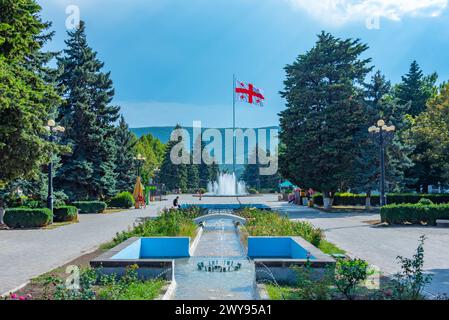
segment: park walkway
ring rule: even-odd
[[[434,294],[449,293],[449,229],[445,228],[413,226],[373,226],[371,221],[380,220],[379,214],[351,213],[325,213],[319,210],[279,203],[271,206],[285,213],[290,219],[307,221],[320,228],[325,232],[326,238],[348,252],[352,256],[367,260],[371,264],[377,266],[385,273],[393,274],[399,271],[399,265],[396,258],[399,254],[405,257],[411,257],[417,248],[419,237],[423,235],[427,237],[425,245],[425,270],[433,275],[433,283],[426,288],[428,292]]]
[[[127,229],[144,218],[153,217],[165,206],[170,206],[170,201],[149,206],[144,210],[133,210],[110,214],[80,215],[78,223],[47,230],[0,230],[0,295],[18,287],[35,277],[61,266],[86,253],[96,250],[101,244],[112,240],[116,233]]]

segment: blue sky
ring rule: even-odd
[[[37,0],[43,8],[43,18],[52,21],[56,36],[48,48],[62,50],[66,36],[66,6],[73,4],[79,6],[82,19],[86,21],[89,42],[105,63],[105,70],[111,71],[116,90],[115,103],[120,105],[127,121],[132,127],[181,125],[190,126],[194,120],[201,120],[206,127],[228,127],[232,125],[232,76],[234,72],[240,80],[252,82],[263,89],[267,100],[263,108],[242,104],[237,104],[237,125],[247,127],[278,125],[278,114],[285,106],[278,92],[283,89],[284,66],[313,46],[317,35],[322,29],[341,37],[360,38],[371,46],[367,55],[373,58],[373,64],[394,82],[398,82],[415,58],[427,74],[437,70],[441,81],[449,79],[448,57],[449,45],[449,19],[448,0],[195,0]],[[379,18],[379,29],[368,29],[366,23],[372,17]]]

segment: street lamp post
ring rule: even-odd
[[[50,161],[48,167],[48,189],[47,206],[53,213],[53,153],[51,153],[50,156]],[[45,128],[49,133],[49,138],[48,138],[50,143],[53,143],[55,139],[55,134],[59,133],[63,133],[65,132],[65,128],[61,126],[57,126],[54,120],[49,120],[46,127]]]
[[[147,159],[140,154],[139,153],[137,157],[134,157],[134,160],[138,162],[137,173],[138,177],[140,177],[141,172],[141,168],[143,164],[146,160]]]
[[[376,125],[372,126],[368,129],[369,133],[373,134],[377,141],[380,147],[380,170],[381,174],[380,181],[380,191],[381,195],[380,200],[380,205],[383,206],[387,204],[386,194],[385,187],[386,183],[385,162],[385,148],[390,139],[392,138],[395,130],[396,130],[395,126],[387,126],[384,120],[380,119]]]

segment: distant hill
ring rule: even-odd
[[[169,141],[171,134],[175,127],[174,126],[166,127],[155,127],[133,128],[129,129],[139,138],[144,135],[150,134],[154,137],[158,138],[161,142],[166,143]],[[267,127],[255,128],[257,134],[259,129],[273,129],[277,130],[280,128],[277,126],[270,126],[272,127]],[[183,129],[186,129],[189,133],[192,138],[193,135],[193,127],[183,127]],[[222,132],[223,136],[226,128],[217,128]],[[203,131],[209,128],[202,128]],[[245,130],[247,128],[239,128]]]
[[[155,127],[133,128],[129,129],[139,138],[144,135],[150,134],[158,139],[165,144],[170,140],[171,134],[175,127],[171,126],[172,127],[166,126],[168,127]],[[254,128],[257,136],[259,130],[263,129],[268,130],[272,129],[279,130],[279,127],[275,126],[269,127]],[[237,165],[236,170],[239,177],[242,173],[245,167],[242,165]],[[221,169],[224,170],[232,171],[232,165],[220,165]],[[191,139],[193,136],[193,127],[182,127],[189,132]],[[216,128],[221,131],[223,138],[226,128]],[[248,148],[249,147],[245,146],[245,159],[247,159],[248,153]],[[269,137],[267,134],[267,147],[269,147]],[[203,132],[209,128],[202,128]],[[222,152],[223,156],[225,154],[224,150]],[[246,128],[238,128],[241,129],[246,130]],[[193,141],[191,141],[191,145],[193,146]],[[224,148],[224,142],[222,147]]]

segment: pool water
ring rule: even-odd
[[[231,220],[214,220],[207,223],[199,243],[192,257],[187,259],[177,259],[175,263],[175,277],[177,284],[175,299],[182,300],[249,300],[254,299],[255,273],[254,263],[247,258],[240,242],[234,226]],[[234,265],[240,264],[242,268],[237,271],[229,272],[206,272],[198,270],[198,263],[203,263],[207,265],[214,263],[224,264],[225,261],[232,261]]]

